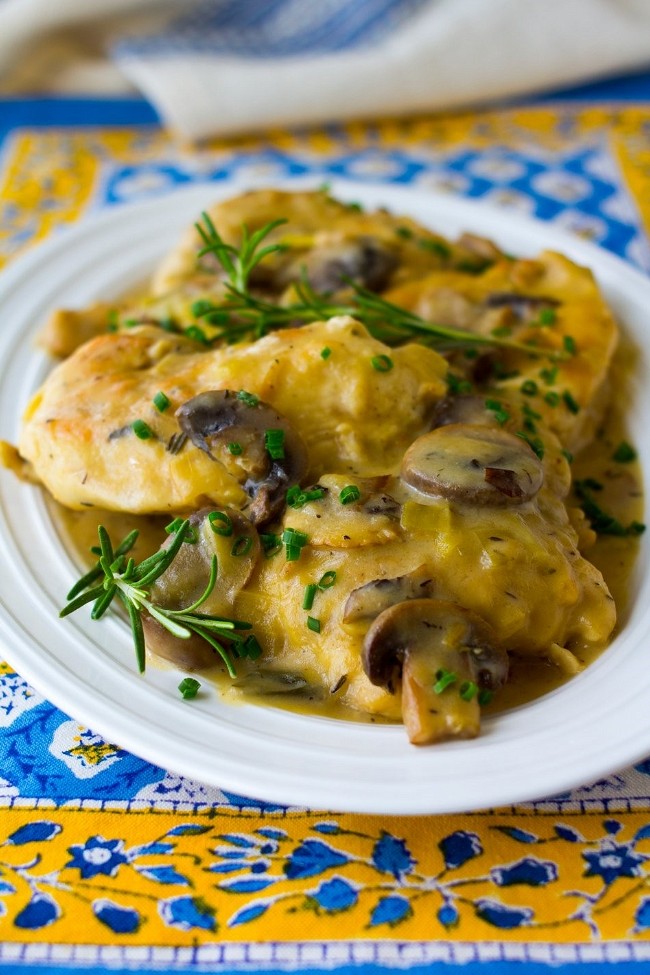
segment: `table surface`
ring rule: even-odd
[[[374,972],[384,967],[433,972],[458,964],[466,975],[491,971],[562,971],[649,970],[650,760],[572,793],[507,809],[440,817],[373,817],[278,807],[204,787],[129,755],[56,709],[6,664],[0,668],[0,970],[36,966],[53,970],[240,971]],[[190,148],[176,145],[160,127],[154,109],[140,98],[23,98],[0,101],[0,265],[65,225],[107,207],[166,193],[189,182],[244,178],[256,185],[296,173],[423,186],[520,210],[592,239],[646,272],[650,271],[650,74],[641,74],[475,112],[269,133]]]

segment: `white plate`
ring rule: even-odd
[[[234,792],[291,805],[386,814],[440,813],[487,807],[542,797],[591,781],[650,753],[650,669],[647,662],[650,625],[648,542],[644,540],[630,612],[620,637],[584,674],[536,702],[487,720],[480,739],[422,748],[410,746],[401,727],[353,724],[248,705],[227,705],[210,689],[190,704],[178,698],[178,673],[150,668],[143,678],[137,675],[128,626],[115,616],[93,624],[84,610],[61,622],[57,613],[77,572],[53,530],[41,493],[2,471],[0,475],[0,650],[18,671],[53,702],[110,740],[161,766]],[[2,324],[0,332],[0,436],[15,442],[22,408],[51,365],[32,342],[49,309],[109,298],[142,281],[186,226],[207,203],[240,190],[236,183],[225,186],[201,185],[153,201],[112,210],[60,234],[10,266],[0,277]],[[494,238],[506,251],[529,256],[549,246],[594,269],[610,303],[638,347],[638,365],[631,389],[630,435],[641,453],[646,481],[650,481],[650,387],[641,380],[650,374],[650,282],[623,262],[555,228],[477,204],[412,189],[356,184],[335,184],[334,194],[410,215],[451,237],[467,229]]]

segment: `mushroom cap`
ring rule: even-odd
[[[402,461],[401,478],[409,485],[431,496],[442,497],[469,504],[500,506],[523,503],[533,498],[543,484],[544,474],[542,464],[526,441],[505,430],[472,424],[456,423],[439,427],[417,439],[406,452]]]
[[[182,432],[200,449],[216,460],[213,450],[216,446],[225,449],[229,442],[238,441],[243,449],[239,462],[246,475],[244,488],[253,501],[246,513],[254,525],[262,525],[270,521],[280,513],[284,505],[286,493],[289,487],[300,482],[307,468],[307,451],[301,438],[289,421],[268,404],[261,401],[240,396],[235,390],[207,390],[186,402],[176,412]],[[281,457],[272,457],[267,448],[266,435],[268,431],[282,431],[284,435]]]
[[[348,597],[344,606],[342,621],[344,625],[366,622],[373,619],[390,606],[411,599],[420,599],[431,596],[434,588],[433,574],[426,565],[421,565],[412,571],[399,577],[375,579],[355,588]]]
[[[487,669],[487,659],[493,661],[490,686],[494,687],[498,685],[496,661],[500,661],[501,684],[506,680],[508,665],[507,653],[497,648],[493,632],[487,623],[471,611],[451,601],[435,599],[413,599],[398,603],[384,610],[372,623],[365,637],[362,654],[363,668],[371,683],[393,691],[398,684],[404,659],[409,652],[430,648],[432,657],[442,649],[448,653],[462,654],[470,669],[478,678]]]

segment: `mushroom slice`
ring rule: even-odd
[[[442,497],[470,504],[498,506],[523,503],[533,498],[542,486],[544,476],[542,464],[529,445],[522,439],[504,430],[460,423],[442,426],[417,439],[407,451],[402,462],[401,477],[409,485],[433,497]]]
[[[508,660],[506,652],[494,647],[491,629],[476,615],[452,602],[432,599],[414,599],[397,604],[383,611],[371,625],[364,642],[362,660],[365,673],[373,684],[386,687],[394,693],[401,682],[403,720],[411,743],[426,744],[450,738],[470,738],[478,735],[480,723],[479,689],[488,674],[492,689],[507,678]]]
[[[431,571],[423,564],[411,572],[399,577],[378,579],[369,582],[353,590],[345,603],[342,621],[344,625],[367,623],[389,607],[407,600],[427,598],[433,594],[433,581]]]
[[[299,274],[293,274],[298,279],[304,272],[312,288],[318,292],[332,293],[348,286],[350,281],[372,291],[381,291],[387,287],[391,276],[398,263],[398,256],[384,244],[373,237],[360,237],[355,239],[330,242],[324,246],[315,248],[307,257],[302,259]]]
[[[219,448],[224,460],[228,460],[227,445],[236,441],[242,449],[237,459],[238,472],[245,478],[243,486],[253,501],[246,513],[254,525],[264,525],[280,513],[284,505],[287,489],[300,481],[306,469],[307,459],[306,449],[299,435],[288,421],[270,406],[250,396],[240,397],[237,392],[229,390],[211,390],[199,394],[182,405],[176,412],[182,432],[188,436],[194,444],[215,460],[214,450]],[[268,432],[278,433],[282,441],[276,457],[272,457],[267,446]]]
[[[487,296],[484,303],[487,308],[500,308],[505,307],[510,308],[520,321],[525,321],[538,315],[541,310],[555,308],[560,305],[559,300],[549,297],[511,292],[493,292]]]
[[[216,586],[199,611],[213,615],[231,617],[236,597],[248,582],[260,558],[261,548],[258,533],[248,519],[235,508],[205,508],[189,517],[196,536],[196,542],[183,544],[174,561],[152,586],[151,597],[154,603],[166,609],[180,609],[195,602],[204,591],[209,577],[213,555],[217,557],[218,575]],[[153,653],[186,670],[202,670],[217,662],[216,653],[207,642],[194,635],[187,639],[177,638],[151,617],[143,615],[143,623],[147,648]],[[162,547],[167,548],[172,542],[171,536]]]

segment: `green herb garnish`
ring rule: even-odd
[[[157,410],[162,413],[166,411],[170,407],[171,403],[169,399],[163,391],[159,391],[153,398],[153,403]]]
[[[102,617],[117,595],[128,614],[134,642],[138,667],[141,673],[145,671],[145,646],[142,616],[147,613],[176,638],[189,639],[192,634],[200,636],[220,655],[231,677],[237,676],[230,655],[240,656],[245,642],[240,632],[250,630],[252,624],[197,612],[198,608],[208,599],[216,584],[218,569],[216,556],[212,557],[209,578],[204,592],[189,607],[173,610],[154,604],[151,599],[151,585],[170,567],[192,527],[186,519],[172,532],[175,536],[168,548],[163,548],[139,564],[126,556],[138,537],[138,531],[131,532],[114,550],[106,528],[100,524],[98,531],[101,555],[96,565],[78,581],[68,594],[68,603],[60,613],[61,618],[69,615],[92,601],[91,619],[96,620]],[[96,580],[102,580],[96,585],[92,585]]]
[[[441,694],[448,687],[455,683],[458,679],[456,673],[443,669],[439,669],[436,674],[436,682],[434,685],[433,689],[436,694]]]
[[[188,700],[196,698],[199,689],[201,685],[199,681],[193,678],[184,678],[178,686],[178,690],[183,698],[183,699]]]
[[[249,536],[239,536],[233,543],[231,551],[231,555],[235,557],[240,557],[249,553],[253,544],[253,539]]]
[[[264,436],[264,441],[265,447],[272,460],[283,459],[285,456],[284,445],[285,433],[284,429],[266,429]]]
[[[199,252],[199,258],[212,253],[225,272],[227,295],[219,310],[222,317],[221,330],[216,337],[231,342],[260,337],[274,330],[295,326],[297,321],[305,323],[321,321],[337,316],[349,315],[361,322],[373,337],[393,347],[412,340],[444,350],[477,345],[517,349],[535,356],[546,355],[551,358],[563,357],[561,353],[541,352],[535,346],[500,337],[476,334],[460,329],[427,321],[416,314],[391,303],[350,280],[345,280],[353,294],[343,303],[333,302],[329,296],[316,293],[305,276],[293,285],[296,301],[286,304],[275,304],[251,292],[249,282],[251,272],[267,255],[287,249],[282,243],[263,246],[264,241],[275,228],[286,221],[273,221],[250,235],[245,226],[239,249],[224,241],[208,214],[203,213],[201,221],[195,225],[203,244]],[[439,253],[444,245],[437,241],[420,241],[421,246]]]
[[[221,536],[228,537],[233,534],[233,527],[231,518],[227,513],[220,511],[213,511],[208,516],[209,523],[214,533]]]
[[[151,439],[154,435],[152,430],[148,424],[142,419],[137,419],[132,422],[131,426],[135,435],[142,440],[146,440]]]
[[[486,399],[485,404],[486,409],[492,412],[496,421],[502,426],[510,419],[510,414],[508,411],[499,400],[491,399]]]
[[[574,490],[580,502],[580,506],[588,519],[594,531],[600,535],[610,535],[620,537],[638,536],[645,531],[645,525],[636,521],[624,526],[617,518],[604,511],[594,498],[593,491],[598,489],[592,480],[588,478],[583,480],[574,481]]]
[[[360,489],[355,485],[346,485],[341,491],[339,495],[339,500],[341,504],[345,505],[353,503],[359,500],[361,496]]]
[[[259,403],[259,397],[256,395],[248,392],[244,390],[240,390],[237,394],[237,398],[251,408],[256,407]]]
[[[623,440],[617,447],[612,456],[613,460],[619,463],[629,463],[637,459],[637,452],[630,444]]]

